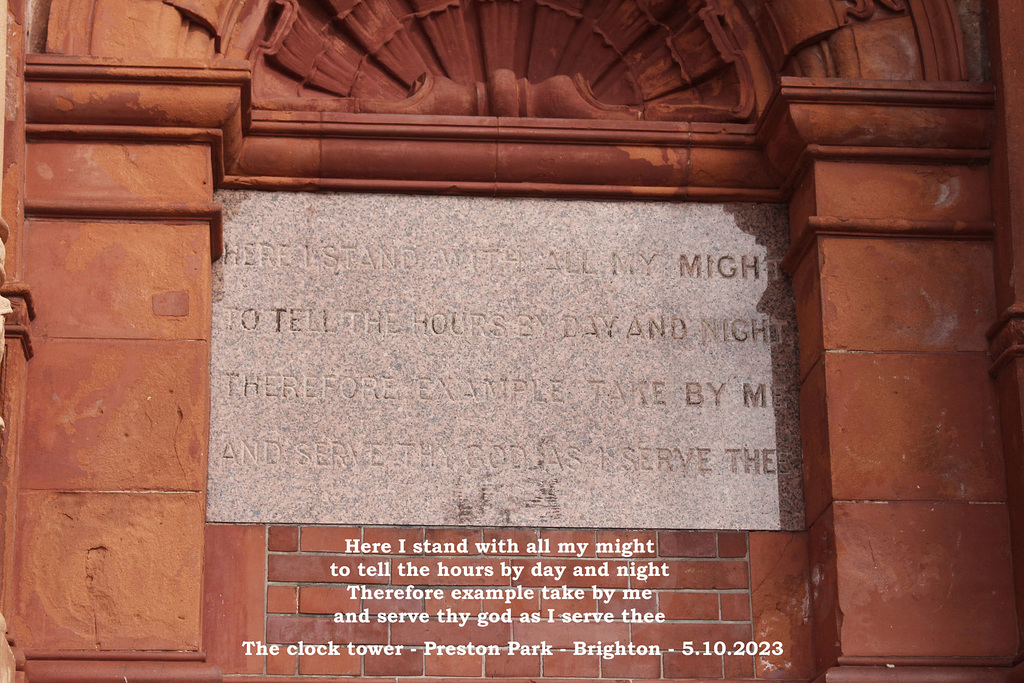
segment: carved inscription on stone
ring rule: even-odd
[[[778,207],[616,203],[545,200],[224,192],[226,253],[215,269],[211,378],[211,426],[208,516],[211,521],[327,523],[777,529],[796,515],[794,480],[799,479],[796,401],[796,334],[788,285],[777,264],[785,245],[785,215]]]

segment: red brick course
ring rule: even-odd
[[[265,574],[267,599],[263,631],[246,637],[283,646],[278,653],[259,657],[259,667],[267,676],[290,677],[312,683],[319,677],[358,676],[361,681],[385,678],[395,683],[440,679],[559,679],[559,683],[600,679],[754,678],[753,658],[745,655],[682,654],[685,641],[700,651],[722,640],[728,648],[752,638],[747,532],[647,531],[318,526],[266,526],[265,566],[252,568]],[[338,653],[297,655],[284,649],[301,641],[307,645],[336,644]],[[472,653],[425,652],[425,644],[474,647]],[[413,545],[426,542],[454,552],[447,554],[424,553]],[[502,614],[500,622],[481,627],[478,623],[480,612]],[[591,615],[585,623],[563,623],[562,613]],[[592,588],[617,589],[611,600],[598,600]],[[541,568],[565,567],[561,577],[546,575]],[[475,589],[501,591],[491,595],[457,595]],[[517,580],[509,575],[509,567],[523,570]],[[521,643],[521,650],[510,652],[509,641]],[[634,596],[623,595],[626,588],[638,591]],[[635,613],[644,621],[624,620]]]

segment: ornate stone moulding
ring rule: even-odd
[[[489,116],[519,116],[587,119],[742,121],[753,113],[754,87],[750,64],[738,45],[751,38],[751,31],[740,24],[737,36],[722,0],[330,0],[271,0],[263,24],[263,35],[250,57],[254,65],[254,87],[257,106],[331,111]]]
[[[880,159],[912,158],[929,163],[977,156],[989,143],[991,88],[965,82],[962,42],[951,0],[167,0],[53,0],[46,55],[29,55],[26,72],[30,137],[153,138],[210,142],[215,181],[219,186],[764,201],[785,199],[810,158],[839,156]],[[181,30],[143,32],[145,12]]]

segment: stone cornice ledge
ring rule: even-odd
[[[785,201],[810,160],[822,158],[880,160],[909,163],[987,163],[993,128],[994,89],[984,84],[782,78],[758,125],[597,121],[484,117],[408,116],[252,109],[248,62],[164,60],[143,65],[107,59],[30,54],[26,67],[27,116],[31,138],[82,137],[116,140],[152,137],[205,140],[212,148],[217,186],[271,189],[332,189],[446,193],[756,201]]]
[[[223,60],[158,60],[143,64],[129,64],[113,59],[32,54],[26,57],[25,78],[26,118],[29,136],[37,138],[78,136],[112,141],[167,135],[168,128],[180,135],[190,133],[209,142],[213,151],[215,177],[222,178],[225,165],[238,156],[250,106],[251,73],[248,62]]]
[[[759,144],[779,174],[786,178],[782,190],[787,195],[812,160],[821,158],[909,163],[987,163],[994,132],[995,91],[992,85],[957,82],[927,82],[797,78],[783,77],[764,113],[758,132]]]

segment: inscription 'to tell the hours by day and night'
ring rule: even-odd
[[[794,409],[796,336],[788,284],[777,264],[785,245],[785,215],[771,206],[740,209],[707,206],[341,195],[224,193],[226,252],[216,268],[212,358],[211,474],[208,513],[211,520],[333,523],[546,525],[636,528],[780,528],[779,483],[800,453],[784,417]]]

